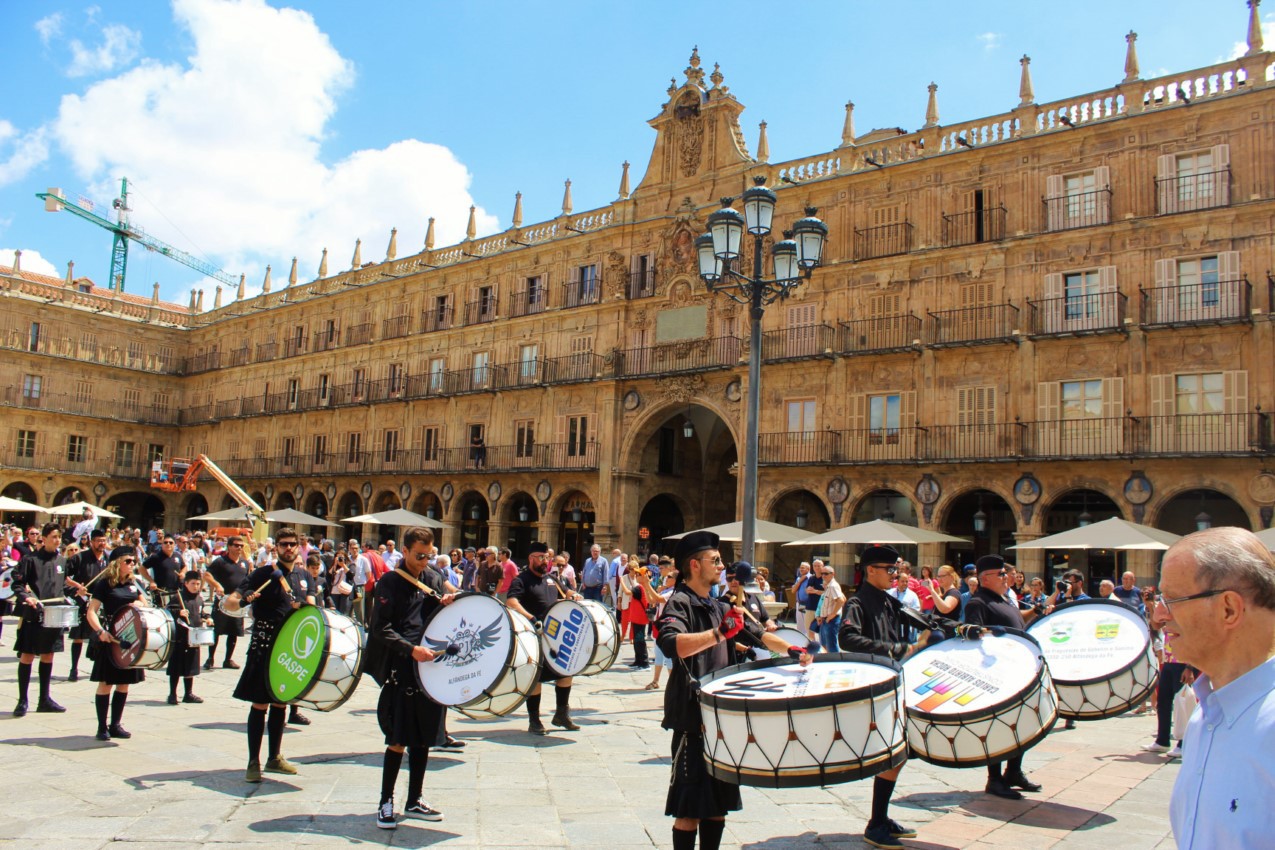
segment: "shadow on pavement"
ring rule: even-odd
[[[746,843],[741,845],[742,850],[807,850],[814,847],[825,846],[845,847],[850,846],[869,846],[863,842],[862,833],[841,833],[821,834],[811,831],[797,835],[777,836],[763,841]],[[922,841],[915,839],[904,839],[907,850],[959,850],[955,846]]]
[[[572,742],[571,736],[566,733],[556,733],[551,728],[549,736],[544,737],[531,734],[523,730],[506,730],[495,730],[485,733],[484,740],[490,743],[509,746],[529,747],[533,748],[562,746]]]
[[[332,753],[322,753],[299,756],[289,756],[289,760],[298,764],[341,764],[358,765],[381,768],[385,749],[381,748],[373,752]],[[431,769],[435,768],[442,769],[460,764],[460,761],[442,756],[432,751],[429,758],[429,765]]]
[[[402,821],[394,831],[382,830],[376,826],[374,812],[364,815],[300,815],[275,818],[252,822],[248,828],[255,832],[301,836],[307,835],[342,836],[352,843],[386,844],[389,835],[393,835],[393,845],[397,847],[426,847],[459,837],[456,833],[446,832],[419,821]]]
[[[124,781],[136,791],[146,791],[154,786],[167,783],[182,782],[237,798],[260,797],[289,793],[302,790],[298,787],[280,779],[278,774],[267,774],[262,784],[245,783],[243,769],[224,769],[220,770],[196,770],[144,775],[128,778]]]
[[[93,735],[73,735],[60,738],[33,738],[5,739],[3,743],[16,746],[31,745],[51,749],[65,751],[80,751],[118,746],[114,741],[108,742],[97,741]]]

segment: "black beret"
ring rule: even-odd
[[[999,571],[1005,568],[1005,561],[1001,556],[994,554],[990,554],[979,557],[976,563],[976,571],[981,574],[986,571]]]
[[[137,551],[134,546],[117,546],[110,552],[109,561],[113,561],[126,556],[135,556]]]
[[[720,539],[717,534],[706,531],[698,531],[687,534],[679,540],[674,551],[674,558],[680,564],[684,563],[698,553],[706,550],[719,548]]]
[[[900,556],[898,552],[892,547],[880,545],[872,545],[860,555],[859,562],[862,565],[881,564],[893,564],[899,560]]]
[[[530,545],[529,550],[529,554],[539,553],[544,554],[548,552],[549,548],[546,543],[539,541],[533,541]]]

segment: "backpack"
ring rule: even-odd
[[[804,607],[808,607],[809,595],[807,591],[810,578],[808,574],[799,583],[796,590],[796,598],[798,603]]]
[[[370,593],[373,589],[375,584],[385,573],[389,571],[384,561],[378,553],[373,551],[365,552],[365,556],[371,566],[370,575],[365,586],[365,590]]]

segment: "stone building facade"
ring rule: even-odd
[[[568,184],[560,217],[524,227],[519,203],[509,230],[456,244],[399,257],[394,236],[382,261],[363,263],[359,246],[349,270],[296,282],[205,312],[15,270],[1,273],[5,359],[0,474],[5,494],[64,501],[76,490],[139,520],[181,525],[186,517],[232,504],[212,480],[180,496],[146,491],[150,457],[208,454],[267,508],[292,507],[334,519],[401,505],[441,519],[444,545],[546,541],[583,559],[591,540],[628,551],[655,546],[664,534],[737,518],[742,490],[739,472],[749,351],[747,313],[699,282],[693,243],[713,211],[761,175],[779,195],[776,223],[795,221],[811,205],[830,228],[824,262],[807,284],[764,314],[759,517],[818,531],[882,516],[966,537],[968,544],[920,547],[921,563],[959,562],[1088,521],[1118,516],[1184,533],[1203,523],[1269,527],[1275,502],[1270,411],[1274,399],[1272,307],[1275,117],[1272,57],[1252,28],[1247,56],[1214,66],[1144,81],[1129,34],[1124,81],[1108,90],[1037,104],[1024,56],[1018,106],[1000,115],[944,126],[932,85],[924,127],[856,134],[851,104],[836,148],[796,161],[770,163],[764,125],[753,155],[739,123],[743,105],[696,54],[654,119],[655,143],[644,175],[630,192],[626,162],[618,199],[604,208],[574,213]],[[1022,552],[1017,560],[1036,575],[1079,563],[1095,580],[1120,568],[1126,555]],[[758,556],[784,573],[803,552],[765,547]],[[1131,552],[1127,562],[1144,580],[1154,576],[1155,558]]]

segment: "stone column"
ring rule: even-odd
[[[1158,585],[1158,568],[1163,555],[1163,551],[1157,550],[1130,550],[1124,553],[1125,569],[1134,572],[1137,586]],[[1116,581],[1118,586],[1120,576],[1117,574]]]
[[[443,520],[442,523],[442,528],[438,530],[438,539],[437,548],[444,553],[451,548],[459,547],[463,549],[460,533],[460,524]]]
[[[560,543],[561,522],[556,521],[550,521],[542,518],[538,526],[538,539],[546,543],[551,548],[558,550]]]
[[[915,565],[914,575],[918,577],[921,565],[930,565],[937,573],[937,568],[944,563],[946,543],[926,543],[918,545],[918,561]],[[959,572],[961,565],[952,564]]]
[[[487,526],[488,530],[487,546],[505,547],[510,545],[510,533],[511,527],[506,521],[490,521]]]
[[[1031,578],[1040,577],[1045,578],[1047,588],[1049,583],[1046,573],[1045,556],[1047,550],[1039,549],[1015,549],[1012,558],[1013,562],[1018,569],[1026,574],[1028,582]],[[1043,536],[1040,532],[1015,531],[1014,535],[1016,543],[1021,544],[1035,540]]]

